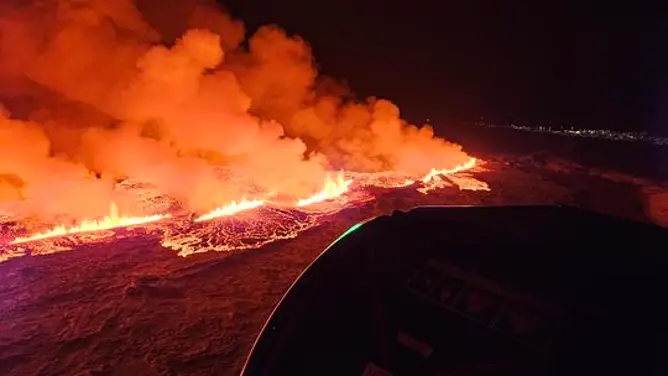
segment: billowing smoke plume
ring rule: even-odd
[[[151,184],[193,210],[207,210],[256,190],[299,198],[319,190],[327,170],[340,169],[363,171],[396,170],[413,174],[424,174],[432,168],[451,168],[469,159],[459,146],[434,137],[431,127],[416,127],[401,121],[398,108],[388,101],[372,99],[357,104],[343,99],[344,89],[318,77],[309,46],[301,38],[290,36],[275,26],[262,27],[249,38],[247,49],[241,46],[244,36],[243,25],[209,3],[189,1],[119,0],[26,0],[0,3],[0,99],[3,103],[0,119],[0,201],[22,201],[31,215],[51,216],[65,213],[77,217],[100,215],[113,200],[125,210],[132,210],[131,200],[114,190],[115,181],[131,177]]]

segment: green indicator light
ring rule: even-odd
[[[364,223],[365,222],[361,222],[354,225],[347,230],[335,240],[327,247],[325,251],[326,251],[332,247],[336,244],[341,240],[355,231],[361,227]]]
[[[350,234],[355,231],[361,227],[363,223],[361,222],[359,223],[358,223],[349,228],[347,231],[342,234],[340,238],[342,238]]]
[[[329,245],[331,246],[358,229],[362,226],[363,223],[361,222],[354,225],[347,230],[341,235],[332,243]]]

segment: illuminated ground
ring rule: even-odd
[[[230,252],[208,252],[184,258],[161,246],[159,237],[137,235],[87,245],[72,251],[34,257],[18,257],[0,264],[0,375],[108,374],[112,375],[233,374],[238,372],[255,336],[272,308],[293,280],[316,255],[344,230],[358,221],[371,216],[425,204],[570,203],[646,221],[651,213],[656,221],[661,210],[650,206],[643,192],[665,192],[661,186],[648,187],[646,181],[633,181],[625,176],[601,174],[554,162],[542,163],[527,157],[523,160],[496,160],[489,163],[489,171],[477,173],[476,177],[489,183],[492,191],[461,191],[453,187],[442,189],[430,195],[418,194],[414,189],[386,190],[375,188],[372,193],[379,197],[373,201],[360,200],[355,206],[332,215],[324,214],[316,217],[317,224],[295,238],[268,244],[260,249]],[[296,216],[298,212],[269,210],[268,214],[276,216]],[[251,230],[245,229],[249,244],[255,241]],[[309,223],[306,217],[292,223]]]

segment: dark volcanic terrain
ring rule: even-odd
[[[295,239],[277,242],[255,250],[224,253],[211,252],[183,258],[161,247],[156,240],[124,239],[105,245],[90,245],[74,251],[41,256],[16,258],[0,264],[0,375],[230,375],[238,373],[255,338],[273,307],[300,272],[334,239],[354,223],[369,217],[426,204],[493,204],[546,203],[572,204],[642,221],[665,223],[666,213],[660,199],[668,191],[658,184],[617,173],[611,173],[534,155],[530,157],[498,157],[487,161],[489,171],[477,173],[476,177],[489,183],[492,191],[460,191],[455,188],[446,188],[426,196],[398,190],[382,194],[374,201],[343,210],[321,225],[303,233]]]

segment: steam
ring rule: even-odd
[[[118,203],[122,211],[135,211],[131,200],[113,189],[117,179],[133,178],[148,182],[194,211],[208,210],[258,190],[291,197],[303,197],[320,189],[328,169],[367,171],[395,170],[412,174],[425,174],[432,168],[450,168],[469,159],[459,146],[434,137],[431,127],[416,127],[401,120],[398,108],[389,101],[372,99],[359,103],[344,100],[345,89],[319,78],[308,43],[274,26],[261,27],[248,41],[248,48],[240,47],[245,33],[242,24],[208,2],[167,2],[163,8],[157,1],[105,0],[54,0],[29,2],[9,1],[0,5],[0,99],[5,103],[0,114],[0,201],[21,201],[26,215],[52,217],[63,213],[75,217],[104,215],[111,201]]]

